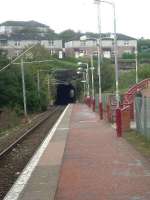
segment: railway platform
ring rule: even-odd
[[[116,132],[111,125],[104,121],[100,121],[98,114],[95,113],[85,105],[81,104],[76,104],[68,106],[59,119],[39,149],[4,199],[5,200],[150,200],[150,166],[147,160],[140,155],[135,149],[122,138],[117,138]]]

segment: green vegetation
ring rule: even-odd
[[[72,31],[74,30],[69,29],[67,30],[66,30],[58,34],[58,37],[64,41],[74,40],[77,39],[78,40],[82,34],[83,33]]]
[[[46,109],[48,104],[48,100],[47,83],[48,77],[46,72],[40,73],[40,88],[41,86],[40,95],[40,100],[38,95],[37,86],[37,70],[48,70],[53,71],[56,69],[77,69],[77,61],[85,62],[89,62],[90,67],[90,63],[89,59],[85,58],[75,59],[77,58],[68,58],[58,59],[56,55],[52,57],[49,53],[47,49],[40,45],[33,49],[24,57],[24,61],[46,60],[50,60],[50,62],[40,63],[26,64],[24,65],[25,71],[25,76],[27,100],[27,104],[28,112],[37,112],[42,111]],[[22,82],[21,78],[20,65],[11,65],[8,69],[0,73],[0,108],[1,110],[5,108],[13,109],[20,116],[23,112],[22,87]],[[111,92],[115,91],[115,77],[114,64],[112,64],[110,60],[104,59],[101,67],[102,91],[111,91]],[[120,71],[119,83],[119,87],[122,93],[127,90],[135,84],[135,68],[134,70],[124,71]],[[150,77],[150,68],[149,64],[141,64],[138,71],[139,79],[140,80]],[[82,34],[79,31],[78,34],[71,30],[68,30],[61,33],[63,37],[67,39],[69,37],[78,37]],[[6,65],[9,61],[6,56],[6,52],[0,50],[0,68]],[[96,92],[98,92],[98,86],[97,63],[97,57],[95,57],[94,60],[95,71],[94,69],[95,84]],[[83,85],[78,79],[75,83],[79,89],[78,91],[79,95]],[[54,84],[51,88],[51,98],[54,98]],[[91,33],[88,33],[90,37],[97,37]],[[126,53],[125,57],[127,58],[134,55],[127,55]],[[90,78],[91,80],[91,73]],[[20,62],[20,60],[17,61]],[[53,77],[50,78],[53,79]]]
[[[40,95],[40,100],[39,98],[37,88],[37,71],[40,70],[48,70],[53,71],[56,69],[63,68],[76,69],[77,65],[77,60],[73,59],[69,59],[68,61],[65,57],[65,59],[60,60],[54,57],[50,56],[49,52],[43,47],[39,45],[37,47],[30,51],[30,53],[25,56],[24,57],[24,61],[43,60],[50,60],[50,62],[40,63],[24,64],[25,76],[26,87],[27,103],[28,112],[35,112],[43,110],[47,109],[46,108],[48,103],[47,88],[47,83],[48,77],[46,72],[40,73],[40,88],[41,86]],[[13,109],[19,114],[21,114],[23,109],[22,90],[22,82],[21,78],[20,65],[11,65],[10,67],[0,73],[0,108],[2,109],[5,107],[9,107],[7,108]],[[9,61],[7,60],[6,55],[3,54],[3,52],[0,52],[0,68],[4,67]],[[20,60],[17,61],[20,62]],[[53,76],[52,79],[54,79]]]
[[[18,126],[20,124],[21,120],[21,119],[18,115],[13,109],[9,109],[5,107],[4,106],[3,111],[0,115],[0,137],[4,135],[6,130],[11,129],[14,127]]]
[[[150,63],[150,40],[139,40],[138,43],[138,47],[139,51],[138,54],[138,58],[140,63]]]
[[[0,68],[1,70],[2,66],[6,66],[4,65],[8,64],[9,60],[7,58],[7,52],[3,50],[0,50]]]
[[[135,54],[128,53],[124,53],[122,56],[123,59],[135,59]]]
[[[26,64],[24,64],[25,80],[26,88],[27,108],[28,114],[40,112],[46,110],[48,105],[50,101],[54,99],[56,86],[55,86],[53,81],[54,77],[51,72],[57,69],[76,69],[78,60],[74,58],[68,58],[70,59],[65,58],[60,60],[54,55],[53,58],[50,54],[47,49],[40,45],[38,45],[22,58],[26,61],[50,60],[49,62]],[[19,124],[21,119],[23,115],[23,103],[22,84],[20,64],[16,65],[12,65],[5,70],[0,73],[0,131],[1,133],[7,129],[12,128]],[[9,63],[5,52],[0,51],[0,69],[4,67],[5,65]],[[37,83],[37,71],[42,70],[40,73],[40,95],[38,94]],[[50,98],[48,95],[48,73],[50,76]],[[78,80],[77,85],[79,89],[82,84]],[[50,72],[45,71],[44,70],[49,70]],[[6,116],[3,122],[4,117],[2,116]],[[17,61],[19,64],[20,60]]]
[[[138,57],[139,63],[150,63],[150,39],[142,39],[144,38],[138,40]],[[129,63],[131,61],[128,59],[135,59],[135,54],[133,53],[124,53],[122,56],[122,58],[128,60]]]
[[[119,78],[119,86],[120,90],[127,90],[135,84],[135,70],[131,70],[127,71],[120,71]]]
[[[143,155],[147,157],[150,157],[150,141],[142,135],[132,130],[133,131],[131,131],[124,133],[123,137],[130,143]]]
[[[112,90],[114,85],[115,78],[115,74],[114,67],[109,60],[103,60],[103,62],[101,68],[101,83],[103,93],[105,91]],[[98,82],[97,67],[96,67],[95,74],[96,79],[95,80],[95,87],[98,92]],[[95,63],[95,67],[96,65],[97,66],[97,60]]]
[[[135,78],[136,74],[135,73],[135,68],[134,70],[122,71],[120,71],[119,82],[119,84],[120,90],[125,91],[123,90],[127,90],[135,84]],[[150,77],[150,65],[148,64],[143,64],[139,66],[138,73],[139,81]]]
[[[27,103],[27,108],[30,113],[34,112],[38,112],[46,109],[48,104],[48,100],[47,83],[48,77],[47,72],[40,73],[40,100],[39,97],[37,87],[37,70],[47,70],[54,71],[57,69],[77,69],[77,62],[80,61],[84,62],[88,62],[87,58],[82,58],[78,59],[74,58],[64,58],[60,60],[54,56],[55,57],[50,56],[49,52],[42,46],[38,45],[37,47],[31,50],[28,54],[23,57],[24,61],[50,60],[49,62],[41,63],[24,64],[25,76],[26,89]],[[0,73],[0,108],[2,111],[5,106],[11,110],[13,109],[18,115],[23,115],[23,108],[22,85],[22,81],[21,76],[20,65],[12,65],[4,71]],[[114,70],[112,65],[109,60],[104,60],[101,71],[102,79],[102,90],[104,91],[109,89],[113,85],[114,79]],[[0,57],[0,68],[6,65],[9,61],[7,60],[6,55],[1,52]],[[98,92],[97,60],[96,57],[94,60],[95,72],[94,70],[95,76],[95,86]],[[78,88],[78,96],[80,95],[81,89],[84,87],[80,80],[74,81]],[[53,84],[51,87],[51,97],[53,100],[55,93],[55,87]],[[20,63],[20,60],[16,61]],[[51,79],[55,79],[52,76]],[[89,64],[90,66],[90,61]],[[91,73],[90,76],[91,78]]]

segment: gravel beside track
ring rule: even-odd
[[[47,134],[48,132],[56,121],[61,113],[64,109],[64,107],[62,107],[45,121],[28,136],[27,136],[25,140],[18,144],[6,157],[1,160],[0,161],[0,200],[2,200],[12,185],[20,174],[23,169],[26,165],[29,160],[37,149]],[[12,140],[9,138],[7,143],[14,142],[14,139]],[[21,132],[19,135],[24,133]]]
[[[8,145],[13,144],[11,143],[17,140],[17,138],[18,138],[26,131],[30,128],[32,127],[41,120],[42,120],[43,117],[54,110],[56,108],[53,106],[49,108],[49,110],[42,113],[38,114],[34,117],[27,123],[22,124],[18,127],[16,127],[7,131],[6,132],[3,136],[0,137],[0,152],[2,152]]]

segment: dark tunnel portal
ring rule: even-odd
[[[67,105],[69,103],[74,103],[76,99],[75,91],[75,87],[74,89],[73,85],[69,84],[70,85],[61,84],[60,83],[57,87],[56,101],[56,105]]]

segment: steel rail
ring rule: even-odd
[[[33,131],[45,122],[48,118],[52,117],[53,114],[59,110],[60,110],[61,106],[59,106],[57,107],[45,117],[45,118],[41,120],[31,128],[26,131],[25,132],[25,133],[14,142],[6,148],[1,152],[0,153],[0,160],[2,160],[8,153],[12,151],[12,149],[13,149],[28,136]]]

